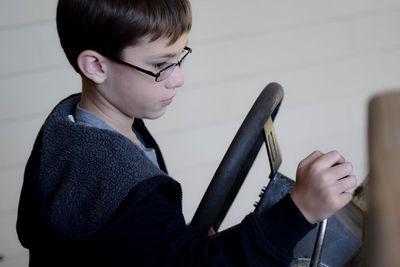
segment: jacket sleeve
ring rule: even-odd
[[[292,251],[295,245],[313,226],[306,220],[288,195],[269,210],[262,215],[250,214],[237,226],[218,233],[214,237],[201,236],[192,228],[186,224],[180,207],[166,188],[159,187],[148,194],[138,202],[132,203],[134,191],[127,197],[117,215],[109,226],[109,230],[102,241],[106,253],[103,254],[107,266],[200,266],[286,266],[290,263]]]

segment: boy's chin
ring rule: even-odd
[[[142,119],[146,119],[153,120],[157,119],[163,116],[166,112],[166,108],[163,109],[156,113],[157,112],[150,114],[146,114],[146,115],[142,117]]]

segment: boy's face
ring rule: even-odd
[[[154,77],[141,72],[119,63],[110,60],[107,71],[107,77],[104,84],[103,96],[113,107],[126,116],[137,118],[155,119],[161,116],[165,113],[167,107],[171,102],[176,93],[175,89],[183,85],[184,79],[180,67],[176,67],[169,77],[160,82],[156,82]],[[187,34],[183,34],[174,44],[169,45],[169,38],[161,38],[153,42],[145,41],[138,45],[124,49],[122,60],[138,67],[157,73],[168,64],[176,63],[183,51],[187,43]]]

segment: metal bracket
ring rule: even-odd
[[[281,154],[277,140],[275,129],[274,129],[272,117],[269,117],[267,121],[264,126],[264,130],[265,140],[271,171],[269,178],[273,178],[276,174],[282,162],[282,158]]]

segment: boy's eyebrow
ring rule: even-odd
[[[168,58],[175,57],[180,53],[170,53],[166,54],[163,54],[153,55],[149,57],[153,59],[158,58],[156,59],[161,58]]]
[[[154,59],[157,58],[170,58],[175,57],[182,53],[184,51],[182,50],[181,52],[175,53],[160,54],[151,56],[150,58]],[[188,42],[186,42],[185,47],[187,46]]]

